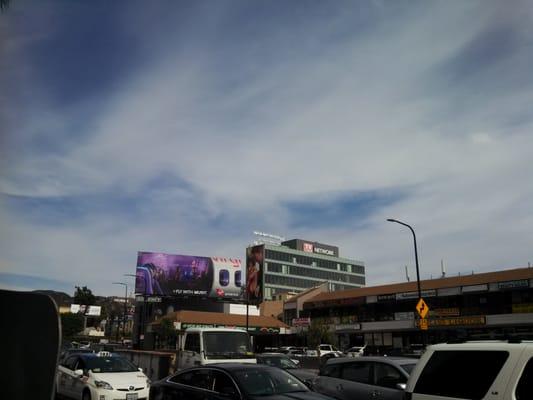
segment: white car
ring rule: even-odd
[[[336,357],[342,356],[343,354],[334,346],[330,344],[320,344],[318,350],[319,354],[318,354],[321,359],[324,355],[334,353]]]
[[[345,353],[347,357],[356,357],[363,356],[364,352],[366,346],[356,346],[348,349]]]
[[[58,367],[56,382],[56,392],[60,395],[79,400],[148,400],[150,381],[144,373],[124,357],[113,355],[107,352],[101,352],[97,354],[75,354],[65,359]]]
[[[429,346],[411,373],[405,391],[405,398],[413,400],[439,400],[443,399],[456,400],[470,399],[489,400],[523,400],[532,398],[533,390],[533,342],[526,342],[480,341],[457,344],[441,344]]]

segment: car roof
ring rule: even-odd
[[[256,354],[256,357],[266,357],[264,356],[271,357],[279,357],[288,358],[286,354],[281,353],[277,353],[272,352],[268,353],[264,353]]]
[[[277,368],[273,367],[263,364],[252,364],[240,363],[234,362],[236,363],[216,363],[199,366],[190,368],[191,369],[197,369],[214,368],[229,371],[237,371],[249,369],[249,370],[258,369],[263,369],[272,370]]]
[[[533,342],[529,341],[526,341],[514,343],[505,341],[474,341],[476,342],[453,343],[447,343],[439,344],[428,346],[428,350],[441,351],[458,350],[462,351],[469,350],[503,350],[510,351],[533,347]]]
[[[367,356],[354,358],[349,357],[333,358],[328,360],[327,365],[340,364],[355,362],[382,362],[390,364],[403,365],[411,364],[415,364],[419,361],[416,359],[404,357],[392,357]]]
[[[100,355],[97,353],[82,353],[78,355],[83,359],[87,359],[104,358],[123,358],[123,357],[114,353],[110,353],[106,355]]]

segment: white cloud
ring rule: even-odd
[[[148,203],[146,213],[154,213],[155,224],[139,226],[139,220],[124,221],[106,213],[92,215],[77,226],[41,226],[4,211],[3,219],[14,228],[2,233],[11,247],[7,267],[37,274],[78,276],[101,286],[105,275],[130,272],[137,249],[242,255],[251,230],[268,228],[285,234],[340,244],[345,254],[367,261],[369,284],[403,279],[403,265],[412,259],[410,233],[383,221],[390,216],[411,222],[418,230],[425,277],[438,271],[441,257],[446,260],[450,271],[479,270],[527,264],[530,250],[526,240],[533,227],[527,203],[533,193],[530,150],[533,146],[531,114],[519,125],[509,123],[533,98],[529,77],[531,54],[519,46],[513,52],[514,65],[503,59],[491,65],[478,64],[479,74],[501,79],[501,86],[488,88],[474,77],[454,81],[446,72],[461,61],[461,55],[494,24],[531,38],[529,15],[509,12],[500,19],[493,6],[475,2],[407,10],[394,14],[383,4],[373,26],[364,26],[354,35],[343,35],[355,14],[338,15],[322,24],[314,23],[277,27],[230,46],[217,40],[212,27],[226,26],[230,12],[210,15],[211,27],[188,31],[188,45],[185,51],[174,53],[167,49],[105,100],[107,105],[75,144],[55,154],[35,152],[17,162],[0,179],[3,192],[18,195],[53,197],[121,192],[134,196],[160,175],[171,174],[190,186],[185,190],[153,191],[160,209]],[[405,198],[355,222],[318,229],[294,228],[284,202],[312,200],[326,193],[359,192],[408,187]],[[44,126],[69,127],[69,116],[55,113]],[[230,216],[226,226],[213,226],[212,219],[222,215]],[[257,65],[267,54],[271,57],[267,65]],[[299,48],[291,35],[305,39]],[[36,126],[37,122],[29,120],[21,129]],[[34,250],[24,255],[19,252],[30,247]],[[234,234],[235,226],[243,227],[241,233]],[[515,89],[507,92],[506,82]],[[79,253],[76,263],[68,262]],[[169,32],[170,39],[180,36]]]

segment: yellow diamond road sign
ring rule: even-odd
[[[424,298],[420,298],[420,299],[417,305],[416,304],[416,309],[419,315],[424,320],[429,311],[429,308],[423,299]]]

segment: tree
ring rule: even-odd
[[[174,347],[177,335],[177,333],[172,320],[169,318],[163,318],[160,320],[160,324],[157,331],[162,343],[164,347]]]
[[[311,349],[316,349],[318,345],[322,343],[326,343],[331,344],[334,340],[333,334],[330,332],[329,327],[323,320],[317,320],[313,319],[309,328],[308,333],[308,344]]]
[[[67,338],[75,335],[82,331],[84,327],[84,316],[77,314],[65,313],[61,315],[62,336]]]
[[[96,300],[95,296],[93,295],[92,291],[85,286],[82,287],[76,286],[76,290],[74,294],[74,303],[76,304],[87,305],[94,305]]]

